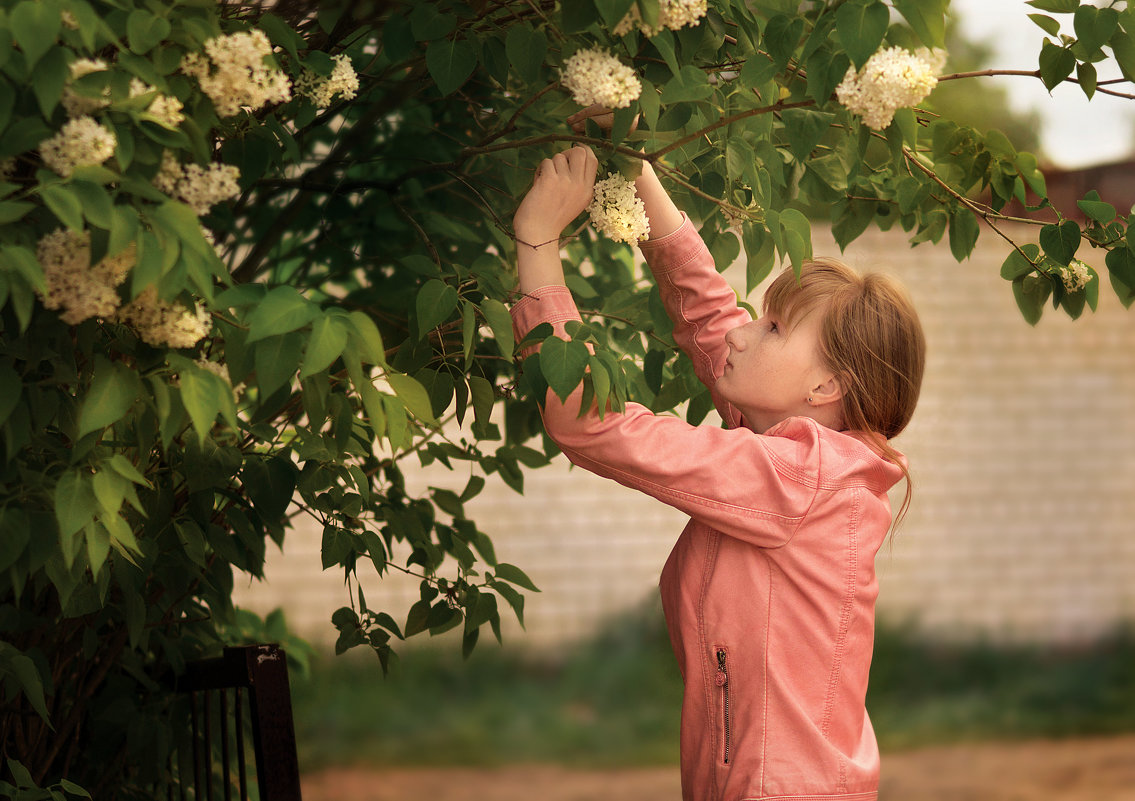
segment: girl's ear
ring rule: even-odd
[[[843,392],[842,384],[839,377],[833,374],[821,383],[812,388],[810,395],[810,404],[814,406],[820,406],[839,401],[841,399]]]

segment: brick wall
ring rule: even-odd
[[[1083,642],[1135,617],[1135,371],[1135,313],[1123,309],[1104,282],[1099,311],[1074,322],[1050,309],[1034,329],[1021,320],[1008,285],[997,274],[1006,246],[988,231],[971,260],[956,264],[946,246],[909,248],[901,232],[865,234],[843,257],[855,267],[893,272],[908,285],[922,316],[929,343],[928,368],[919,410],[897,444],[910,457],[915,479],[914,503],[897,539],[879,554],[880,618],[909,623],[934,636],[1052,642]],[[527,597],[526,634],[506,620],[505,641],[540,648],[586,636],[606,617],[652,598],[660,569],[684,521],[681,515],[653,500],[560,462],[527,475],[525,496],[518,496],[495,479],[467,510],[494,539],[499,559],[521,565],[544,591]],[[266,581],[238,588],[236,603],[265,612],[282,605],[297,631],[320,642],[333,638],[329,614],[348,601],[340,573],[320,571],[319,530],[302,524],[287,537],[287,553],[270,555]],[[417,597],[417,581],[396,576],[363,582],[369,605],[402,613]],[[432,470],[411,477],[418,486],[462,487],[468,475]],[[817,254],[839,254],[825,231],[815,232]],[[1103,272],[1102,259],[1079,254]],[[729,277],[743,282],[743,270],[733,267]]]

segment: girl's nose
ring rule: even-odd
[[[745,347],[743,331],[744,325],[733,328],[725,334],[725,341],[733,350],[738,351],[744,350]]]

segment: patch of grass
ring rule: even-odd
[[[535,761],[595,767],[676,763],[682,684],[658,610],[653,609],[617,621],[590,642],[567,649],[559,658],[535,658],[484,644],[465,662],[453,641],[438,647],[408,647],[385,679],[373,655],[362,652],[314,660],[309,679],[293,678],[293,699],[301,764],[305,771],[334,764],[477,765]],[[887,750],[963,740],[1083,735],[1135,730],[1135,633],[1125,632],[1089,648],[1073,651],[988,645],[943,646],[927,643],[901,630],[884,629],[878,632],[868,705],[882,747]]]
[[[1135,725],[1135,631],[1124,630],[1089,646],[1070,648],[995,645],[988,643],[961,645],[937,645],[892,628],[878,633],[867,703],[882,747],[893,748],[967,740],[1042,737],[1067,737],[1133,731]]]

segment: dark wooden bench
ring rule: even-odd
[[[184,800],[190,787],[194,801],[232,801],[234,790],[241,801],[248,800],[248,761],[245,747],[250,744],[254,753],[255,779],[260,801],[301,801],[301,792],[286,658],[284,651],[274,644],[225,648],[221,657],[189,663],[185,674],[177,679],[176,689],[187,694],[190,706],[191,746],[183,741],[172,770],[174,781],[168,787],[167,798]]]

